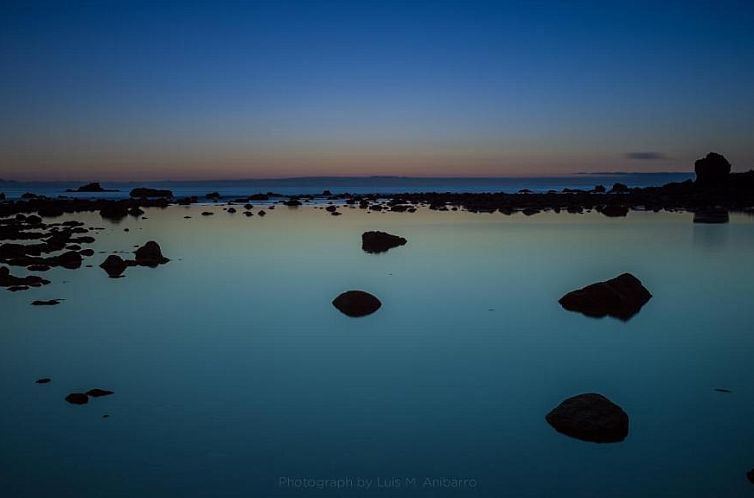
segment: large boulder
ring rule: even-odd
[[[135,251],[135,260],[137,265],[154,267],[171,261],[162,255],[161,249],[158,243],[154,241],[149,241]]]
[[[629,417],[622,408],[600,394],[594,393],[585,393],[566,399],[546,415],[546,421],[560,433],[585,441],[601,443],[619,442],[624,440],[627,436],[629,431]]]
[[[120,256],[116,255],[109,255],[104,262],[99,265],[102,269],[106,271],[110,278],[119,278],[128,266],[127,262],[123,260]]]
[[[378,310],[381,306],[380,300],[371,294],[360,290],[350,290],[341,294],[334,299],[332,303],[339,311],[351,317],[362,317],[373,313]]]
[[[562,307],[570,311],[576,311],[588,316],[597,317],[611,316],[623,320],[627,320],[634,316],[652,296],[649,292],[636,277],[627,272],[619,276],[609,280],[592,284],[580,289],[572,291],[563,296],[559,301]]]
[[[374,254],[378,253],[385,252],[392,248],[404,245],[408,242],[406,239],[402,237],[379,231],[370,231],[362,233],[362,248],[365,252]]]
[[[706,186],[717,184],[725,181],[730,173],[731,169],[731,165],[725,157],[718,153],[710,152],[706,157],[699,159],[695,162],[696,184]]]

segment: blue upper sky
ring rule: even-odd
[[[630,170],[635,171],[688,170],[696,158],[713,149],[727,155],[736,169],[754,168],[754,1],[703,2],[555,2],[393,1],[301,2],[198,2],[182,1],[4,2],[0,17],[0,178],[92,179],[231,178],[330,175],[492,176],[566,174],[578,171]]]

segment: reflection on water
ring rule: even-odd
[[[0,388],[6,405],[0,413],[0,475],[4,495],[17,497],[174,496],[581,496],[626,497],[750,496],[745,474],[754,464],[754,393],[752,389],[754,262],[746,257],[754,248],[753,219],[733,214],[728,225],[694,225],[689,214],[630,213],[624,220],[598,215],[475,215],[461,212],[373,213],[347,209],[338,218],[316,208],[276,209],[263,218],[227,214],[215,207],[216,216],[200,217],[203,207],[147,210],[148,220],[126,219],[117,227],[92,214],[75,217],[108,228],[97,237],[96,251],[123,251],[156,239],[171,262],[156,269],[131,267],[123,279],[111,279],[97,266],[106,254],[96,254],[93,268],[49,271],[50,286],[21,293],[1,293]],[[562,399],[583,392],[600,392],[624,408],[632,421],[626,441],[609,445],[588,444],[556,433],[543,418]],[[624,272],[638,276],[654,296],[630,322],[589,318],[563,310],[557,301],[565,292]],[[333,308],[331,299],[349,288],[376,294],[383,306],[371,316],[353,319]],[[362,252],[360,234],[367,230],[382,230],[408,238],[407,244],[376,256]],[[111,389],[116,393],[77,407],[64,402],[65,394],[93,387]],[[65,298],[58,307],[31,307],[31,300]],[[345,487],[332,489],[316,479],[342,479]],[[443,478],[466,480],[461,490]],[[53,379],[48,385],[33,383],[44,376]]]

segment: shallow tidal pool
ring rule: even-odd
[[[631,212],[626,219],[610,219],[598,214],[541,214],[533,216],[455,212],[379,213],[343,208],[339,218],[314,207],[268,209],[265,217],[226,213],[220,206],[171,207],[113,224],[92,213],[64,217],[106,228],[95,235],[93,267],[45,272],[51,285],[18,293],[0,291],[0,394],[0,495],[11,497],[286,497],[290,496],[573,497],[750,497],[754,490],[745,475],[754,465],[754,218],[734,214],[726,225],[694,225],[691,214]],[[557,433],[543,417],[564,398],[586,392],[600,392],[622,407],[631,419],[627,440],[611,444],[586,443]],[[630,321],[590,318],[562,309],[557,300],[566,292],[626,272],[636,275],[654,296]],[[111,279],[97,266],[111,251],[129,251],[149,240],[158,241],[171,263],[155,268],[128,268],[123,279]],[[376,294],[383,306],[371,316],[350,319],[331,306],[332,299],[349,288]],[[382,230],[408,238],[408,244],[375,256],[361,251],[360,236],[365,230]],[[77,407],[63,401],[67,393],[95,388],[111,389],[116,393]],[[65,299],[58,306],[31,307],[33,299]],[[50,384],[34,384],[40,377],[51,377]]]

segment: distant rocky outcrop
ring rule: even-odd
[[[381,307],[381,303],[379,299],[367,292],[359,290],[350,290],[341,294],[334,299],[332,303],[339,311],[351,317],[362,317],[373,313]]]
[[[141,187],[142,188],[134,188],[130,193],[130,197],[135,198],[152,198],[156,197],[163,198],[172,198],[174,193],[170,190],[164,189],[157,189]]]
[[[392,248],[402,246],[407,243],[407,239],[381,231],[369,231],[362,234],[362,250],[373,254],[385,252]]]
[[[699,159],[695,162],[696,184],[702,186],[709,186],[722,183],[727,179],[731,171],[731,165],[723,155],[717,153],[709,152],[706,157]]]
[[[652,296],[649,292],[636,277],[627,272],[617,277],[606,281],[595,283],[578,290],[572,291],[563,296],[559,301],[562,307],[570,311],[576,311],[588,316],[597,317],[612,316],[625,321],[635,315]]]
[[[66,189],[66,192],[91,193],[114,192],[120,192],[117,190],[109,189],[105,189],[101,187],[100,183],[94,182],[81,186],[76,189]]]
[[[87,395],[83,393],[74,392],[67,395],[65,399],[68,403],[73,404],[80,405],[87,404],[89,399]]]
[[[546,421],[559,432],[578,439],[591,442],[606,443],[623,441],[627,437],[629,430],[629,417],[622,408],[600,394],[594,393],[585,393],[566,399],[546,415]]]

